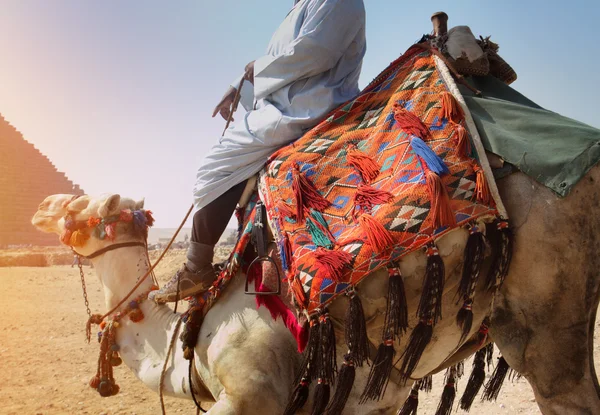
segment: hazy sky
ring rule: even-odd
[[[58,167],[90,194],[112,192],[135,198],[146,197],[146,207],[153,210],[159,227],[175,227],[192,201],[192,188],[198,163],[223,130],[224,120],[211,118],[212,111],[228,85],[250,61],[263,54],[270,37],[292,5],[293,0],[176,0],[172,1],[138,0],[0,0],[0,112]],[[366,0],[368,49],[363,68],[361,88],[431,28],[430,14],[441,9],[450,15],[450,26],[468,24],[476,35],[489,35],[500,44],[500,53],[516,70],[520,79],[512,86],[546,108],[600,127],[600,84],[596,78],[600,72],[600,48],[597,37],[600,2],[591,0],[563,1],[434,1]]]

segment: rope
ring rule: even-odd
[[[171,353],[173,349],[175,343],[177,339],[178,332],[182,322],[182,316],[179,316],[175,328],[174,332],[170,341],[169,347],[161,373],[160,377],[159,386],[159,392],[161,409],[163,415],[166,415],[166,412],[164,404],[164,381]]]

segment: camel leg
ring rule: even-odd
[[[600,219],[590,212],[599,195],[595,179],[585,178],[568,198],[560,201],[546,189],[539,186],[522,175],[516,175],[506,180],[512,183],[503,188],[512,195],[505,198],[515,227],[515,249],[510,273],[495,300],[491,320],[490,333],[509,365],[523,375],[531,384],[538,404],[544,415],[589,414],[600,414],[600,400],[593,363],[593,330],[599,297],[600,241]],[[598,177],[600,171],[596,167],[591,174]],[[523,197],[516,198],[514,192],[521,192]],[[525,202],[528,206],[511,205]]]

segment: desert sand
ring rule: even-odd
[[[125,365],[115,368],[115,378],[122,390],[117,396],[102,398],[88,386],[89,379],[95,373],[98,343],[86,344],[84,338],[86,317],[78,270],[67,265],[45,267],[0,267],[0,286],[2,290],[2,318],[0,322],[0,371],[2,378],[0,385],[0,414],[161,414],[158,395],[135,378]],[[540,414],[526,379],[505,383],[497,403],[481,403],[478,398],[470,413],[489,414]],[[434,391],[428,395],[421,393],[419,411],[421,415],[434,414],[443,388],[443,373],[434,377]],[[90,304],[93,312],[103,311],[103,296],[93,269],[85,266]],[[168,254],[158,273],[159,280],[164,282],[172,271],[182,263],[183,251]],[[195,414],[193,402],[166,397],[167,413]],[[466,375],[458,384],[460,396],[470,374],[470,363],[466,363]],[[595,345],[596,363],[600,358],[600,347]]]

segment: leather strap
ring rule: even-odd
[[[101,255],[105,253],[116,249],[135,246],[146,247],[146,243],[139,241],[133,242],[128,242],[110,245],[95,252],[87,256],[82,255],[76,252],[80,256],[87,259],[92,259]]]

